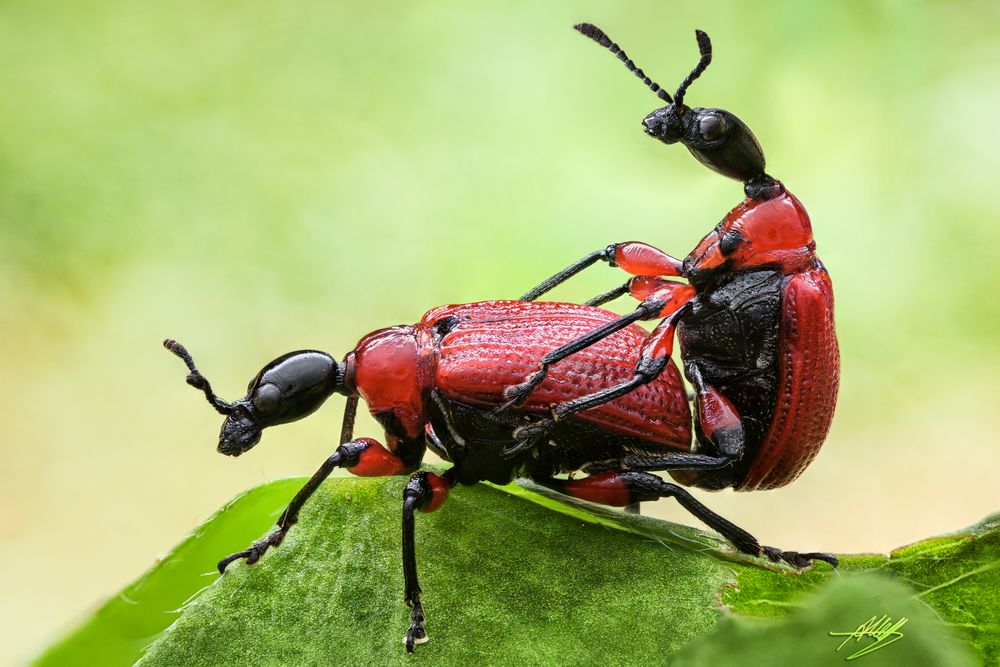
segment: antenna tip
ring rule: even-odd
[[[574,25],[573,28],[585,36],[597,42],[603,46],[606,47],[610,46],[611,42],[610,38],[600,29],[596,26],[586,22]]]
[[[163,342],[163,347],[175,354],[175,355],[183,357],[186,353],[184,346],[174,339],[167,338]]]
[[[706,32],[696,29],[695,32],[697,42],[699,46],[700,53],[703,55],[710,54],[712,48],[710,39]]]

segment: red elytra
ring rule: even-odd
[[[439,342],[433,382],[447,397],[466,404],[493,407],[503,402],[502,390],[528,373],[546,351],[616,319],[617,315],[601,309],[567,303],[535,303],[494,301],[441,308],[428,312],[417,326],[417,332],[425,332],[450,316],[459,319],[455,325]],[[688,450],[691,441],[690,412],[679,370],[672,362],[657,380],[624,396],[578,414],[579,419],[607,431],[638,438],[674,449]],[[563,400],[594,391],[629,378],[638,359],[640,347],[648,332],[636,324],[613,334],[554,367],[523,407],[523,412],[545,414],[550,406]]]
[[[838,392],[840,361],[833,320],[833,293],[829,276],[823,269],[791,275],[784,287],[779,342],[780,358],[777,403],[766,438],[738,490],[767,489],[782,486],[796,479],[815,457],[826,438],[832,421]]]

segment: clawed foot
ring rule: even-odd
[[[764,546],[761,553],[774,562],[783,561],[798,569],[803,569],[812,565],[814,560],[826,562],[832,566],[837,567],[839,563],[838,559],[833,555],[822,553],[800,553],[792,551],[782,551],[773,547]]]
[[[286,535],[286,531],[282,529],[278,529],[266,537],[259,540],[253,543],[250,548],[233,554],[221,560],[218,564],[218,570],[222,575],[229,563],[239,559],[246,558],[248,565],[253,565],[259,560],[270,547],[278,547]]]
[[[403,640],[408,653],[413,653],[415,645],[425,643],[429,640],[424,625],[425,618],[419,601],[414,601],[410,615],[411,623],[409,628]]]
[[[517,427],[513,432],[512,436],[516,443],[503,449],[500,453],[506,458],[512,458],[525,451],[532,446],[551,429],[555,422],[553,419],[544,419]]]
[[[517,427],[513,433],[513,438],[520,441],[529,441],[545,436],[555,423],[555,419],[542,419],[537,421]]]
[[[519,384],[508,387],[504,390],[503,397],[508,400],[495,409],[495,414],[501,414],[511,409],[523,406],[530,394],[544,379],[547,372],[543,369],[534,373],[525,381]]]

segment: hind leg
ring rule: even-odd
[[[633,503],[672,497],[683,507],[705,524],[730,541],[739,551],[755,556],[764,556],[773,561],[783,561],[799,569],[810,566],[814,560],[824,561],[835,567],[839,564],[835,556],[823,553],[801,553],[762,546],[753,535],[712,511],[693,497],[690,493],[681,487],[667,482],[652,473],[620,470],[591,475],[585,478],[568,480],[549,478],[535,479],[538,483],[570,496],[602,504],[614,506],[626,506]]]

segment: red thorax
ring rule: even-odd
[[[809,216],[799,200],[779,183],[780,193],[768,200],[746,199],[728,213],[715,230],[706,236],[684,261],[684,274],[693,278],[709,275],[720,269],[724,272],[739,271],[755,268],[773,268],[787,275],[794,274],[816,266],[815,247]]]

